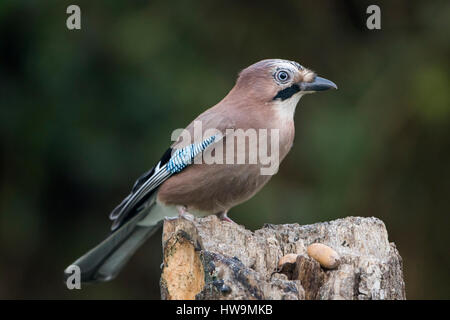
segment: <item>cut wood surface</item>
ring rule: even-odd
[[[272,225],[267,223],[263,228],[253,232],[237,224],[219,220],[215,215],[202,218],[168,220],[164,222],[163,233],[163,267],[160,284],[163,299],[340,299],[406,299],[402,268],[402,260],[393,242],[389,244],[387,231],[383,222],[376,218],[349,217],[332,221],[303,226],[296,224]]]

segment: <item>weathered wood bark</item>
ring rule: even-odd
[[[383,222],[375,218],[349,217],[328,222],[302,226],[296,224],[274,225],[267,224],[262,229],[252,232],[237,224],[220,221],[215,215],[204,218],[196,218],[191,221],[183,218],[165,221],[163,232],[163,271],[161,277],[161,293],[163,299],[405,299],[405,288],[402,271],[402,260],[394,244],[389,242],[387,232]],[[339,266],[333,270],[323,269],[319,263],[308,255],[306,249],[311,243],[322,243],[334,249],[340,255]],[[278,263],[281,257],[294,252],[294,263],[287,265],[280,270]]]

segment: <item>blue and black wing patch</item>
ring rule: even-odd
[[[205,139],[199,143],[194,143],[173,152],[172,148],[168,149],[161,158],[157,165],[138,178],[133,187],[131,193],[110,213],[109,218],[114,221],[111,228],[114,232],[127,221],[133,217],[138,213],[140,208],[160,185],[172,175],[178,173],[191,164],[196,156],[204,151],[209,146],[218,140],[219,136],[215,135]]]

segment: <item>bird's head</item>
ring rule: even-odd
[[[240,73],[236,83],[235,90],[240,92],[241,95],[244,91],[247,96],[257,100],[258,102],[267,104],[272,103],[283,105],[295,106],[299,100],[304,94],[331,89],[337,89],[337,86],[331,81],[317,76],[316,73],[293,61],[278,59],[266,59],[258,62],[244,69]]]

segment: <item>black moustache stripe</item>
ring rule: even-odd
[[[274,96],[273,100],[280,99],[283,101],[289,98],[300,91],[300,88],[298,84],[293,84],[293,85],[289,87],[279,91],[275,97]]]

